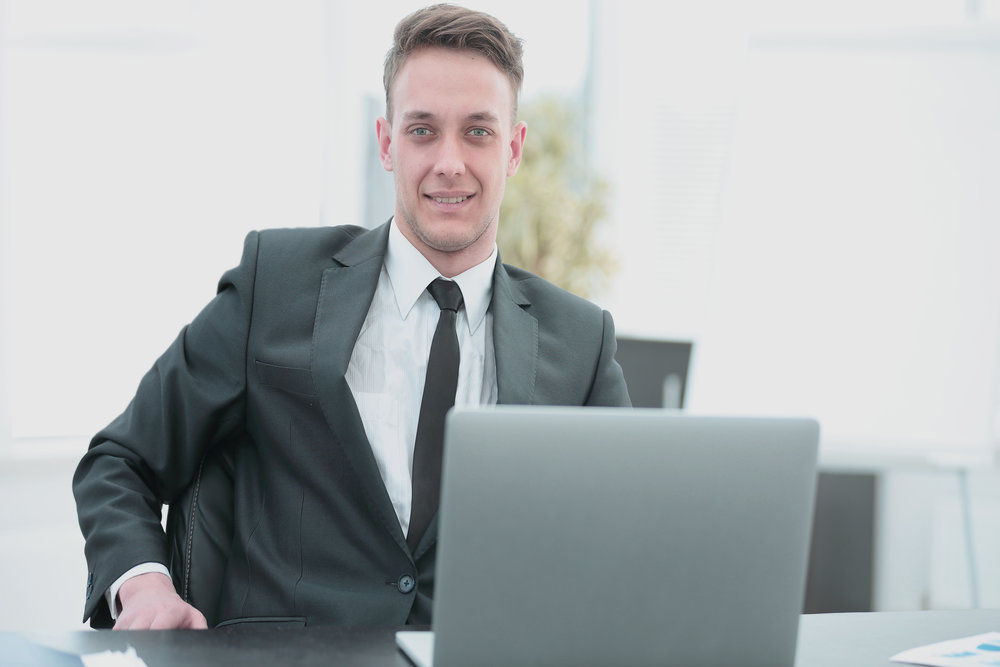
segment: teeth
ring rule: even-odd
[[[449,197],[451,198],[436,197],[432,198],[439,203],[450,204],[454,204],[459,203],[464,201],[468,198],[464,196],[460,197]]]

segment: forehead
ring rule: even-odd
[[[514,92],[508,77],[487,58],[476,51],[438,48],[426,48],[412,53],[403,63],[390,89],[394,116],[416,112],[438,116],[492,114],[502,121],[511,122],[514,105]]]

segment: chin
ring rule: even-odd
[[[423,240],[430,246],[443,251],[454,251],[461,250],[473,244],[480,239],[486,230],[466,222],[458,223],[454,221],[438,221],[424,228]]]
[[[438,251],[443,252],[452,253],[461,251],[473,245],[477,239],[473,238],[448,236],[449,237],[435,236],[425,240],[428,246]]]

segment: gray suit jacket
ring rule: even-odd
[[[209,622],[263,622],[360,625],[400,625],[408,620],[427,623],[433,590],[436,529],[433,522],[414,554],[409,549],[383,484],[356,405],[344,375],[378,281],[387,242],[388,224],[372,230],[351,226],[254,232],[247,237],[241,264],[223,275],[215,298],[180,335],[143,378],[132,402],[121,416],[95,436],[73,479],[90,573],[84,619],[108,619],[102,593],[124,572],[140,562],[168,562],[168,549],[160,521],[161,509],[190,485],[205,454],[222,445],[232,449],[234,525],[216,613]],[[629,401],[621,370],[615,361],[614,327],[609,313],[528,273],[499,263],[495,269],[492,305],[499,403],[627,406]]]

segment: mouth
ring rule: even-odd
[[[460,204],[470,199],[473,195],[445,196],[425,195],[430,199],[439,204],[451,205]]]

